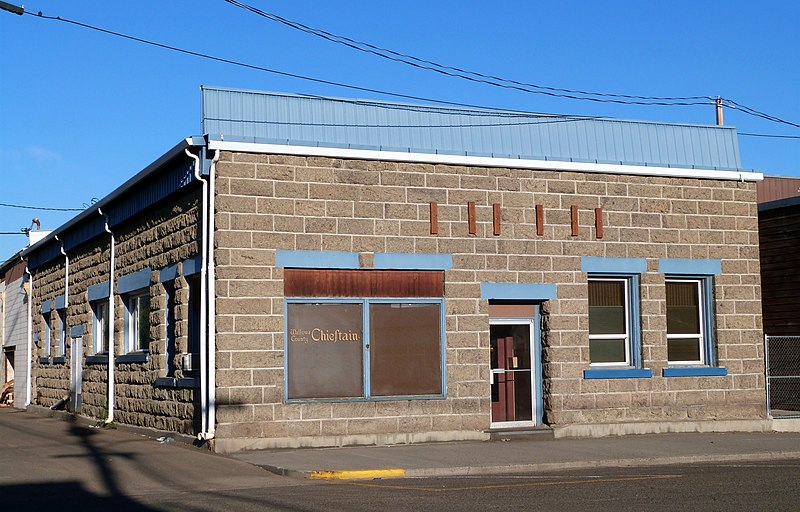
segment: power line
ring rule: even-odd
[[[471,104],[455,102],[399,93],[349,84],[302,75],[264,67],[202,53],[141,38],[110,30],[58,16],[50,16],[39,13],[35,14],[27,12],[24,13],[38,18],[63,22],[107,34],[161,48],[214,61],[260,71],[317,83],[389,96],[401,98],[469,108],[489,109],[489,107]]]
[[[0,235],[27,235],[27,233],[23,231],[18,231],[20,232],[0,232]]]
[[[306,122],[289,122],[266,120],[230,119],[214,118],[205,118],[211,121],[264,124],[287,126],[333,127],[350,128],[365,128],[376,129],[383,128],[387,129],[402,128],[463,128],[492,127],[533,125],[583,121],[587,120],[600,119],[596,117],[577,117],[573,118],[554,119],[538,121],[531,121],[484,123],[446,124],[436,125],[437,124],[421,125],[407,124],[409,125],[395,124],[388,125],[374,124],[336,123]]]
[[[84,23],[59,16],[50,16],[39,13],[23,12],[38,18],[62,22],[114,36],[181,53],[214,61],[302,80],[355,90],[388,96],[452,106],[486,110],[491,112],[483,113],[470,112],[466,115],[510,115],[522,117],[535,117],[541,113],[523,113],[510,110],[496,109],[479,105],[442,100],[366,87],[323,79],[264,67],[202,53],[141,38]],[[800,125],[771,116],[737,103],[732,100],[725,99],[729,106],[748,114],[774,121],[800,127]],[[668,103],[668,105],[702,105],[707,103],[701,102],[689,103]],[[641,103],[630,102],[634,104],[654,105],[658,103]],[[392,108],[403,108],[403,106],[393,105]],[[623,103],[614,99],[613,103]],[[61,211],[81,211],[67,209]],[[371,104],[374,102],[361,102],[365,104]],[[578,116],[559,116],[565,118]],[[591,99],[575,97],[574,99]]]
[[[444,65],[431,61],[404,54],[307,26],[234,0],[224,0],[225,2],[301,31],[359,51],[372,54],[382,58],[445,75],[483,84],[530,93],[570,99],[608,103],[656,106],[684,106],[712,104],[713,97],[705,96],[677,97],[653,97],[600,93],[550,87],[516,81]],[[601,96],[606,98],[598,98],[579,96],[574,94]],[[616,99],[609,99],[607,97],[628,98],[624,100]],[[707,100],[705,101],[677,101],[679,100]],[[648,101],[633,101],[639,99]]]
[[[738,134],[742,136],[761,137],[771,138],[792,139],[800,139],[800,136],[783,135],[773,134],[746,133],[742,132]]]
[[[367,53],[415,67],[450,76],[494,86],[518,90],[524,92],[539,94],[578,100],[612,103],[640,105],[682,106],[710,104],[707,101],[698,101],[692,102],[687,100],[715,100],[713,96],[694,96],[672,97],[643,96],[596,92],[552,87],[522,82],[442,64],[403,53],[305,25],[262,10],[237,0],[224,0],[225,2],[263,17],[311,35]],[[800,124],[793,123],[758,111],[729,99],[722,98],[733,108],[754,116],[800,128]],[[597,98],[575,96],[575,94],[601,97]],[[615,100],[606,98],[625,98],[625,100]],[[628,101],[630,100],[649,100],[647,101]]]
[[[35,210],[52,211],[83,211],[83,208],[65,208],[43,207],[34,206],[2,203],[0,203],[0,207],[5,207],[14,208]]]

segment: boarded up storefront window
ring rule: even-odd
[[[287,305],[288,342],[287,349],[288,397],[292,399],[303,398],[342,398],[363,396],[362,342],[363,338],[362,319],[362,304],[327,304],[293,303]]]
[[[443,271],[372,271],[287,269],[284,278],[287,320],[286,347],[287,396],[288,400],[411,397],[444,395],[442,351],[444,340],[442,328],[444,306]]]
[[[371,391],[373,396],[408,395],[432,395],[441,393],[440,304],[391,303],[393,304],[370,304],[370,335]]]

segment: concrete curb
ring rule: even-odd
[[[759,462],[775,460],[789,460],[800,459],[800,450],[790,452],[766,452],[760,453],[707,455],[622,459],[590,460],[586,461],[520,464],[497,466],[468,466],[437,468],[412,468],[325,470],[304,470],[265,465],[258,465],[272,473],[293,478],[308,479],[344,480],[402,478],[508,475],[522,473],[546,473],[558,471],[619,467],[645,467],[701,463],[752,462]]]

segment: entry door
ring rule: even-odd
[[[70,369],[71,383],[69,409],[74,413],[80,413],[82,394],[82,388],[83,348],[82,337],[76,337],[71,339],[70,356],[71,371]]]
[[[533,323],[517,320],[512,323],[494,323],[490,324],[491,369],[492,427],[534,426],[535,421],[534,376],[532,332]]]

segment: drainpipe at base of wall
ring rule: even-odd
[[[108,356],[108,400],[107,404],[108,412],[104,423],[109,424],[114,421],[115,366],[115,348],[114,336],[115,328],[114,324],[115,296],[114,292],[115,256],[115,237],[109,226],[108,219],[108,215],[103,213],[100,207],[97,212],[105,218],[104,229],[110,236],[110,270],[109,283],[108,316],[107,321],[109,325]]]
[[[206,439],[213,439],[215,435],[216,411],[216,338],[215,277],[214,241],[215,221],[215,177],[216,165],[220,157],[221,152],[217,149],[211,161],[209,176],[209,204],[207,244],[208,285],[207,289],[208,297],[208,383],[208,414]]]
[[[194,177],[202,183],[201,227],[200,231],[201,245],[200,314],[200,394],[201,416],[201,428],[197,436],[198,441],[209,439],[208,434],[208,368],[207,359],[208,342],[207,333],[208,323],[207,308],[208,304],[207,297],[207,265],[208,241],[207,236],[208,216],[208,181],[201,176],[201,157],[193,153],[187,147],[185,154],[194,160]]]

